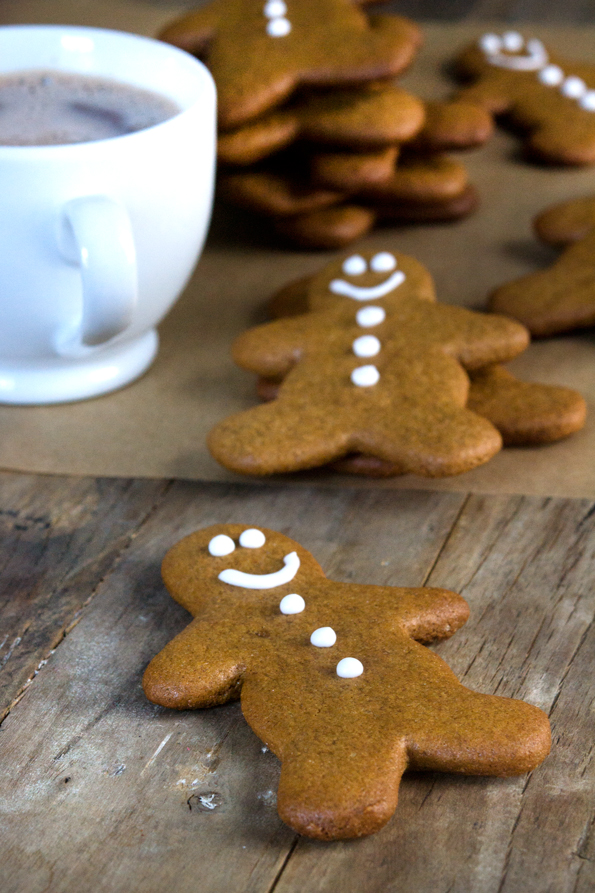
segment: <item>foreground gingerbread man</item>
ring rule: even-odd
[[[184,16],[167,27],[160,35],[162,39],[198,55],[204,55],[217,84],[219,119],[222,127],[235,127],[279,104],[300,85],[337,85],[358,83],[398,74],[408,65],[421,41],[420,29],[408,20],[395,16],[366,16],[353,0],[213,0],[209,4]]]
[[[279,816],[300,834],[327,840],[361,836],[380,830],[396,809],[401,776],[407,768],[485,775],[516,775],[532,770],[546,757],[550,747],[549,721],[543,712],[521,701],[475,693],[461,685],[445,663],[420,643],[449,637],[467,621],[468,605],[458,594],[442,589],[366,586],[329,581],[311,554],[291,539],[273,531],[234,524],[209,527],[182,540],[165,556],[163,578],[173,597],[197,618],[152,660],[142,682],[149,699],[168,708],[187,709],[217,705],[240,696],[244,716],[255,732],[282,761],[278,798]]]
[[[545,161],[568,164],[589,164],[595,162],[595,65],[591,63],[577,63],[564,60],[552,53],[540,40],[533,38],[526,39],[515,30],[502,34],[484,34],[477,43],[465,50],[456,61],[458,73],[474,83],[460,94],[463,99],[477,103],[495,115],[505,115],[527,134],[527,146],[531,152]]]
[[[528,342],[527,329],[512,321],[434,302],[434,286],[427,270],[409,256],[380,252],[367,260],[360,254],[329,265],[313,281],[309,313],[259,326],[238,337],[232,349],[238,365],[263,377],[283,379],[277,399],[222,420],[211,432],[207,443],[215,459],[235,472],[259,475],[313,468],[356,452],[382,459],[401,471],[433,476],[461,473],[488,460],[503,446],[500,434],[490,422],[466,408],[470,381],[464,369],[476,369],[512,358],[524,350]]]

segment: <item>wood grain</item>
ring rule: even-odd
[[[593,717],[595,506],[586,501],[402,491],[398,493],[176,483],[166,490],[146,483],[146,502],[137,497],[137,518],[78,620],[2,724],[0,739],[0,828],[8,872],[3,877],[3,891],[66,893],[80,889],[222,893],[232,890],[284,893],[348,893],[413,890],[417,893],[587,891],[595,884]],[[478,690],[525,698],[551,713],[555,743],[553,754],[532,776],[516,779],[470,779],[423,773],[406,775],[396,816],[382,832],[365,840],[324,845],[297,837],[277,819],[274,803],[279,764],[248,729],[237,704],[211,710],[177,714],[147,703],[139,684],[147,660],[187,623],[188,615],[167,596],[160,581],[159,560],[171,543],[199,526],[233,520],[276,528],[304,543],[334,579],[403,585],[427,583],[457,589],[468,599],[473,613],[467,627],[438,649],[465,683]],[[110,483],[95,509],[107,528],[115,494]],[[19,479],[10,475],[0,481],[0,504],[9,504],[3,489],[12,493]],[[39,509],[56,495],[37,495]],[[27,503],[27,483],[21,483],[20,499]],[[41,543],[44,533],[35,527],[32,537]]]
[[[0,720],[31,679],[40,664],[57,645],[84,605],[91,600],[98,584],[168,486],[163,482],[143,482],[16,475],[0,475],[0,660]]]

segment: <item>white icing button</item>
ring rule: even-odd
[[[553,64],[549,64],[538,73],[538,78],[541,83],[547,86],[558,86],[564,80],[564,74],[560,66]]]
[[[253,549],[260,548],[265,544],[266,540],[265,535],[259,529],[249,529],[242,532],[239,539],[240,546]]]
[[[351,372],[351,379],[352,383],[359,387],[369,387],[377,384],[380,378],[380,374],[375,365],[366,365],[364,366],[358,367]]]
[[[489,33],[482,36],[479,42],[481,49],[486,53],[492,55],[500,52],[502,48],[502,42],[499,36],[493,33]]]
[[[375,326],[381,324],[386,319],[386,311],[381,307],[371,305],[360,309],[356,315],[356,320],[359,326],[366,328]]]
[[[284,17],[287,12],[287,7],[284,0],[268,0],[264,7],[264,13],[267,18],[275,18]]]
[[[333,646],[336,642],[337,637],[335,631],[330,627],[322,627],[314,631],[311,636],[310,639],[311,644],[317,647],[324,648]]]
[[[358,659],[349,657],[341,660],[338,664],[336,668],[337,675],[342,678],[354,678],[362,674],[364,669],[362,664]]]
[[[381,349],[381,344],[378,338],[372,335],[364,335],[357,338],[353,343],[353,351],[356,356],[361,357],[372,357],[377,355]]]
[[[292,28],[290,21],[284,18],[280,17],[269,20],[266,29],[268,35],[272,37],[282,37],[286,36],[291,32]]]
[[[364,258],[359,255],[354,255],[343,262],[342,269],[345,274],[349,276],[355,276],[362,275],[367,269],[367,264]]]
[[[582,108],[587,111],[595,111],[595,90],[588,90],[582,98],[580,99],[579,103]]]
[[[383,272],[389,272],[395,269],[397,265],[396,257],[388,252],[380,252],[374,256],[370,264],[370,266],[373,271],[378,273]]]
[[[305,608],[305,601],[301,595],[293,593],[285,596],[280,603],[280,610],[283,615],[291,615],[303,612]]]
[[[580,77],[570,76],[565,79],[560,88],[562,94],[569,98],[578,99],[584,96],[587,91],[587,87],[585,83]]]
[[[231,553],[235,550],[235,543],[229,536],[221,534],[211,539],[208,546],[208,550],[211,555],[215,557],[225,556]]]
[[[504,33],[502,40],[504,49],[509,52],[518,52],[524,47],[524,39],[520,33],[513,31]]]

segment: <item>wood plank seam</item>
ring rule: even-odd
[[[441,546],[437,551],[435,558],[420,584],[422,586],[427,586],[427,582],[431,576],[441,557],[445,551],[458,525],[461,518],[464,514],[467,505],[471,497],[471,493],[466,493],[460,508]]]

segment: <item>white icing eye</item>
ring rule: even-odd
[[[287,7],[283,0],[268,0],[264,7],[264,15],[269,18],[273,18],[284,17],[287,12]]]
[[[590,112],[595,111],[595,90],[588,90],[585,94],[580,100],[579,105],[585,110]]]
[[[396,259],[390,252],[380,252],[374,256],[370,264],[370,266],[373,271],[378,273],[383,272],[389,272],[395,269],[397,265]]]
[[[545,48],[542,42],[536,38],[532,38],[527,41],[526,47],[530,54],[535,55],[545,55]]]
[[[310,639],[311,644],[321,648],[332,647],[336,642],[337,637],[335,631],[330,627],[323,627],[314,631],[311,636]]]
[[[382,323],[386,317],[386,312],[382,307],[374,306],[367,306],[359,310],[356,315],[356,320],[359,325],[364,328],[373,327]]]
[[[337,664],[336,671],[338,676],[342,678],[354,678],[362,674],[364,669],[363,665],[357,658],[348,657],[343,659]]]
[[[353,343],[353,351],[356,356],[364,358],[376,356],[381,351],[381,344],[378,338],[372,335],[363,335],[355,340]]]
[[[364,366],[358,367],[351,372],[351,379],[352,383],[359,387],[369,387],[377,384],[380,378],[380,374],[375,365],[366,365]]]
[[[524,39],[520,33],[513,31],[504,33],[502,40],[504,49],[509,52],[518,52],[524,47]]]
[[[285,596],[280,603],[280,610],[283,615],[290,615],[297,614],[303,612],[305,608],[305,601],[299,594],[293,593]]]
[[[272,37],[282,37],[286,36],[291,32],[292,28],[290,21],[284,18],[280,17],[269,20],[266,29],[268,35]]]
[[[353,255],[343,263],[342,268],[344,274],[350,276],[356,276],[361,275],[367,271],[367,264],[364,258],[359,255]]]
[[[562,94],[569,98],[577,99],[583,97],[587,91],[587,87],[585,83],[580,77],[570,76],[565,79],[560,88]]]
[[[265,544],[266,540],[265,536],[259,529],[247,529],[240,534],[239,543],[241,547],[255,549],[260,548]]]
[[[489,33],[482,36],[479,42],[481,49],[486,53],[490,55],[498,54],[502,48],[502,42],[499,36],[493,33]]]
[[[221,534],[211,539],[208,546],[208,550],[211,555],[215,557],[225,556],[231,553],[235,550],[235,543],[229,536]]]
[[[539,72],[537,76],[541,83],[547,86],[558,86],[564,80],[564,74],[562,70],[558,65],[552,64],[548,65]]]

